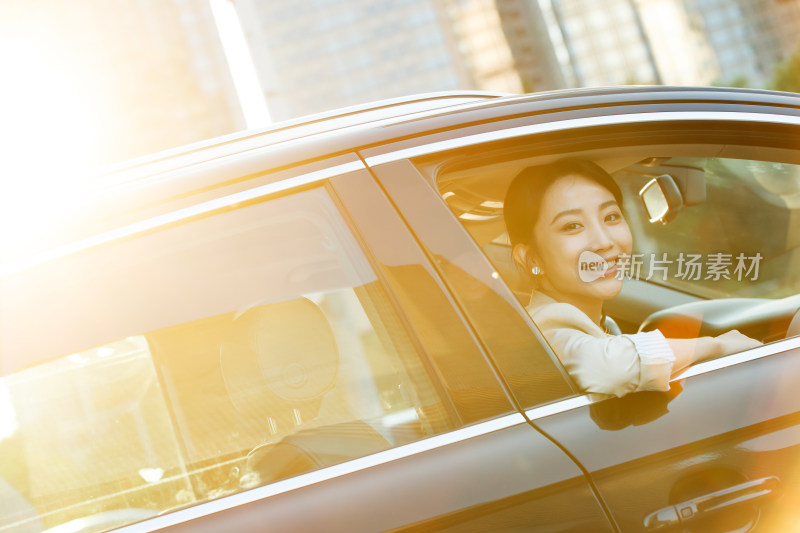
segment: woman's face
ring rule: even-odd
[[[622,281],[618,279],[616,262],[620,254],[630,254],[632,247],[632,238],[630,230],[612,193],[600,184],[581,175],[570,175],[559,178],[548,188],[543,197],[541,209],[533,230],[534,249],[530,251],[532,257],[543,273],[540,277],[542,289],[558,300],[569,303],[604,300],[615,297],[622,289]]]

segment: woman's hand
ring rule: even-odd
[[[743,351],[762,345],[762,343],[743,334],[736,330],[732,330],[715,337],[702,337],[694,339],[674,339],[668,338],[667,340],[676,358],[672,371],[673,375],[694,364]]]
[[[737,330],[732,330],[713,338],[717,345],[718,354],[712,357],[719,357],[747,350],[762,345],[762,343],[741,333]]]

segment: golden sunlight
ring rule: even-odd
[[[0,5],[0,68],[5,78],[0,86],[0,148],[0,264],[9,263],[35,249],[40,240],[66,212],[77,213],[92,187],[98,185],[99,171],[107,165],[227,133],[246,127],[265,126],[271,119],[237,14],[230,0],[207,0],[209,4],[192,6],[181,16],[165,3],[154,3],[145,11],[101,3],[81,9],[32,1]],[[151,41],[139,41],[152,30],[150,16],[163,16],[182,26]],[[224,58],[211,55],[218,38]],[[225,74],[229,74],[233,93],[225,84]],[[118,42],[113,39],[118,33],[124,36]]]
[[[229,0],[209,0],[225,54],[246,123],[248,128],[265,126],[271,123],[271,118],[267,105],[239,19],[235,8]]]
[[[0,258],[12,248],[45,228],[52,216],[80,196],[81,181],[93,166],[93,140],[102,133],[95,130],[92,118],[93,102],[87,102],[78,89],[80,73],[67,70],[63,64],[59,65],[50,57],[39,48],[29,39],[9,40],[6,35],[2,48],[5,52],[0,57],[0,65],[6,81],[0,87],[0,116],[4,117],[0,135],[3,156],[0,161]]]

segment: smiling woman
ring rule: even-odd
[[[718,336],[695,339],[668,339],[658,330],[626,335],[612,335],[613,327],[603,314],[603,303],[619,295],[623,285],[622,276],[618,276],[617,262],[621,256],[630,256],[633,247],[631,231],[621,209],[622,193],[610,175],[594,163],[580,160],[562,160],[549,165],[524,169],[512,182],[504,200],[504,214],[514,260],[533,276],[534,289],[527,310],[581,389],[587,392],[620,396],[640,390],[668,390],[671,377],[692,364],[758,346],[759,342],[734,330]]]

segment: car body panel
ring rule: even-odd
[[[589,471],[622,531],[646,531],[645,518],[658,510],[747,482],[772,477],[780,480],[773,492],[760,500],[684,519],[687,531],[726,531],[728,527],[743,527],[749,522],[758,523],[758,531],[791,531],[797,526],[795,502],[800,498],[800,468],[796,459],[800,453],[800,401],[794,389],[800,368],[799,351],[796,347],[786,352],[675,381],[669,393],[644,392],[597,403],[561,414],[534,420],[536,425],[567,448]],[[765,382],[772,384],[767,390],[761,384]]]
[[[612,529],[579,470],[554,444],[534,430],[519,417],[486,423],[461,432],[474,435],[442,446],[424,441],[408,446],[411,450],[397,449],[366,457],[355,464],[344,464],[277,484],[173,513],[121,529],[125,531],[139,531],[144,528],[171,531],[259,531],[265,528],[276,531],[361,531],[455,529],[524,531],[608,531]],[[482,426],[498,425],[509,427],[483,434]],[[491,461],[475,460],[491,452]]]

